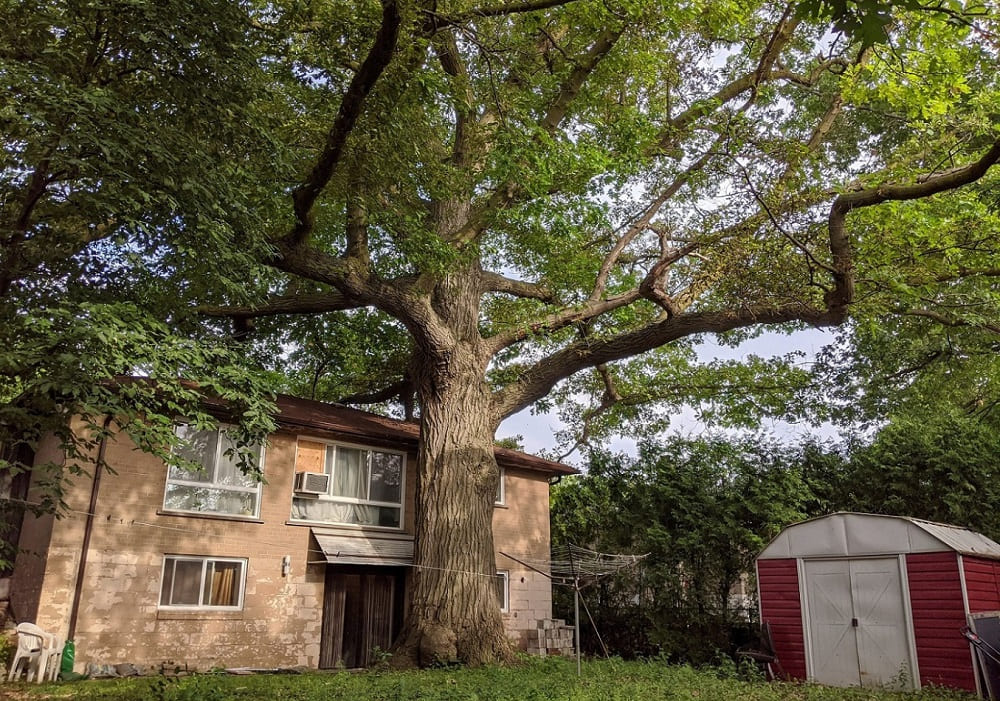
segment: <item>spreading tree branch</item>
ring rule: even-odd
[[[606,29],[590,47],[564,82],[538,122],[539,129],[548,134],[554,133],[565,118],[571,105],[586,81],[601,61],[609,53],[623,33],[624,28]],[[462,246],[474,240],[482,233],[491,214],[506,208],[515,202],[522,191],[518,184],[513,182],[506,182],[496,188],[486,200],[475,209],[464,226],[458,229],[450,239],[455,245]]]
[[[542,359],[523,372],[518,381],[499,391],[494,399],[494,409],[498,416],[507,417],[523,409],[544,396],[561,380],[583,369],[637,355],[691,335],[707,333],[720,333],[753,325],[771,325],[797,320],[825,326],[836,321],[825,312],[800,303],[787,305],[746,307],[724,311],[696,312],[675,316],[607,339],[578,341],[555,352]]]
[[[468,72],[462,60],[455,36],[452,31],[442,31],[435,35],[434,40],[435,49],[443,70],[459,84],[460,95],[452,101],[452,106],[455,111],[455,124],[454,141],[452,149],[452,164],[456,167],[464,167],[469,162],[469,125],[475,116],[473,95],[469,85]]]
[[[993,324],[975,322],[963,319],[954,318],[933,310],[925,309],[900,308],[894,313],[904,316],[912,316],[928,319],[940,325],[955,328],[969,327],[982,329],[994,334],[1000,334],[1000,326]]]
[[[340,311],[360,307],[358,303],[337,292],[321,292],[290,295],[274,297],[259,305],[241,306],[214,306],[208,305],[196,307],[196,312],[209,317],[226,317],[234,319],[250,319],[270,316],[312,314]]]
[[[415,387],[413,382],[409,377],[382,388],[366,392],[358,393],[339,398],[337,402],[343,404],[356,404],[367,405],[381,403],[396,399],[400,399],[402,403],[406,405],[406,397],[414,395]],[[407,419],[412,418],[412,414],[408,414]]]
[[[722,87],[710,96],[696,102],[675,117],[668,120],[661,134],[656,150],[660,153],[667,153],[677,146],[680,135],[697,121],[716,111],[749,90],[756,91],[760,84],[775,79],[773,68],[781,52],[790,41],[800,21],[795,18],[789,18],[787,10],[785,14],[776,26],[755,70],[748,73]]]
[[[501,293],[528,299],[536,299],[548,303],[557,303],[556,298],[552,291],[542,285],[525,281],[513,279],[490,271],[484,271],[480,274],[483,291]]]
[[[850,242],[846,229],[846,216],[853,210],[886,202],[919,199],[963,186],[979,179],[1000,159],[1000,138],[980,159],[966,166],[907,185],[885,185],[839,195],[832,204],[828,221],[834,285],[824,296],[824,309],[798,302],[779,305],[748,305],[720,311],[701,311],[678,315],[606,339],[578,341],[543,358],[524,371],[518,381],[498,392],[493,403],[498,416],[507,417],[545,396],[561,380],[583,369],[633,356],[691,335],[707,333],[720,333],[753,325],[772,325],[797,321],[824,327],[842,323],[854,298],[853,260]]]
[[[398,39],[401,19],[397,3],[393,0],[384,0],[381,24],[369,53],[352,80],[342,99],[336,119],[327,136],[324,147],[308,178],[292,192],[296,222],[291,235],[292,242],[297,244],[306,240],[312,232],[315,224],[313,206],[330,179],[342,155],[345,144],[361,113],[365,102],[379,78],[391,62]]]
[[[975,268],[961,267],[953,273],[943,274],[935,276],[934,281],[939,283],[948,282],[971,277],[1000,277],[1000,269],[992,268]]]
[[[541,330],[550,331],[593,318],[611,309],[602,309],[599,303],[606,289],[611,272],[623,253],[636,237],[652,225],[652,220],[665,204],[672,199],[692,176],[703,169],[725,139],[726,134],[721,134],[712,146],[673,180],[643,211],[625,230],[603,260],[586,308],[567,313],[551,315],[492,339],[495,344],[514,344]],[[669,316],[681,313],[719,276],[711,274],[702,275],[683,291],[673,296],[668,295],[663,285],[663,276],[672,265],[698,248],[698,243],[690,242],[677,250],[662,248],[661,257],[652,267],[638,288],[632,294],[617,296],[613,309],[644,297],[662,306]],[[812,132],[806,144],[806,153],[815,151],[829,133],[842,108],[842,98],[838,95]],[[774,221],[777,213],[770,208],[721,233],[729,236],[733,230],[745,231],[751,226],[758,226],[768,218]],[[787,34],[779,28],[775,33],[768,54],[773,54],[775,45]],[[791,162],[778,181],[779,186],[788,179],[795,168]],[[740,109],[745,111],[755,102],[755,92]],[[817,260],[793,237],[789,237],[813,259]],[[760,66],[766,68],[770,63],[762,59]],[[764,201],[755,193],[759,203],[764,208]],[[866,60],[867,54],[863,54],[859,61]],[[829,266],[819,263],[821,267],[829,270]]]
[[[587,303],[578,307],[569,308],[546,316],[532,324],[519,326],[487,339],[487,345],[493,355],[503,349],[537,334],[544,334],[585,322],[617,309],[624,307],[641,298],[639,290],[633,290],[625,294]]]
[[[459,15],[445,18],[449,23],[459,23],[479,17],[501,17],[515,14],[532,12],[571,4],[577,0],[528,0],[524,2],[489,5],[469,10]]]
[[[368,235],[368,213],[360,193],[361,184],[355,181],[348,199],[346,228],[347,242],[344,253],[344,258],[355,262],[358,268],[367,271],[371,265]]]
[[[712,154],[711,148],[675,178],[645,209],[642,214],[629,225],[606,256],[596,277],[594,286],[590,296],[590,301],[596,301],[604,295],[609,277],[612,270],[629,244],[641,233],[649,227],[654,217],[671,198],[690,180],[691,176],[702,169],[709,161]],[[713,147],[719,144],[722,139],[721,135]]]
[[[839,195],[831,208],[828,220],[830,247],[833,262],[835,287],[826,294],[825,301],[829,309],[838,314],[846,315],[847,306],[853,298],[854,284],[851,272],[853,265],[849,238],[846,231],[846,217],[853,210],[873,206],[889,201],[904,201],[924,198],[974,182],[982,177],[995,164],[1000,160],[1000,138],[980,159],[968,165],[939,174],[919,179],[917,183],[908,185],[884,185]]]

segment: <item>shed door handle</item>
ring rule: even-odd
[[[858,627],[858,620],[857,618],[853,618],[852,617],[851,622],[852,627]]]

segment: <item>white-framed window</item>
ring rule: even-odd
[[[500,505],[505,505],[505,471],[502,466],[498,466],[499,474],[499,481],[495,500],[495,504]]]
[[[175,454],[202,466],[202,470],[192,471],[172,466],[168,472],[163,504],[163,510],[178,512],[219,514],[256,518],[259,514],[261,483],[251,476],[243,473],[239,468],[235,453],[236,445],[223,428],[212,430],[198,430],[190,424],[178,424],[174,430],[182,442],[175,450]],[[262,448],[258,446],[255,451],[259,465],[262,458]]]
[[[176,609],[239,610],[243,609],[243,598],[245,586],[247,559],[172,555],[164,555],[159,607]]]
[[[496,573],[495,583],[498,600],[501,612],[505,613],[509,611],[509,601],[510,597],[509,582],[509,570],[498,570]]]
[[[402,452],[335,443],[328,443],[325,448],[324,471],[329,476],[327,492],[317,495],[293,495],[291,519],[342,525],[370,526],[397,529],[402,529],[402,503],[404,492],[405,456]]]

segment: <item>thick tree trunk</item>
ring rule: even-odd
[[[512,660],[512,646],[504,634],[495,585],[496,566],[492,532],[493,506],[498,487],[499,473],[494,454],[495,422],[491,414],[489,389],[484,379],[485,364],[475,351],[466,346],[425,361],[419,388],[422,410],[417,485],[415,560],[408,615],[396,647],[397,657],[424,666],[457,662],[474,665]]]

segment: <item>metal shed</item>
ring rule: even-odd
[[[1000,544],[968,529],[906,517],[855,513],[837,513],[794,524],[784,529],[759,555],[757,561],[761,621],[769,621],[776,654],[786,672],[793,677],[838,686],[897,686],[916,690],[927,683],[977,692],[973,652],[960,633],[970,614],[1000,610]]]

